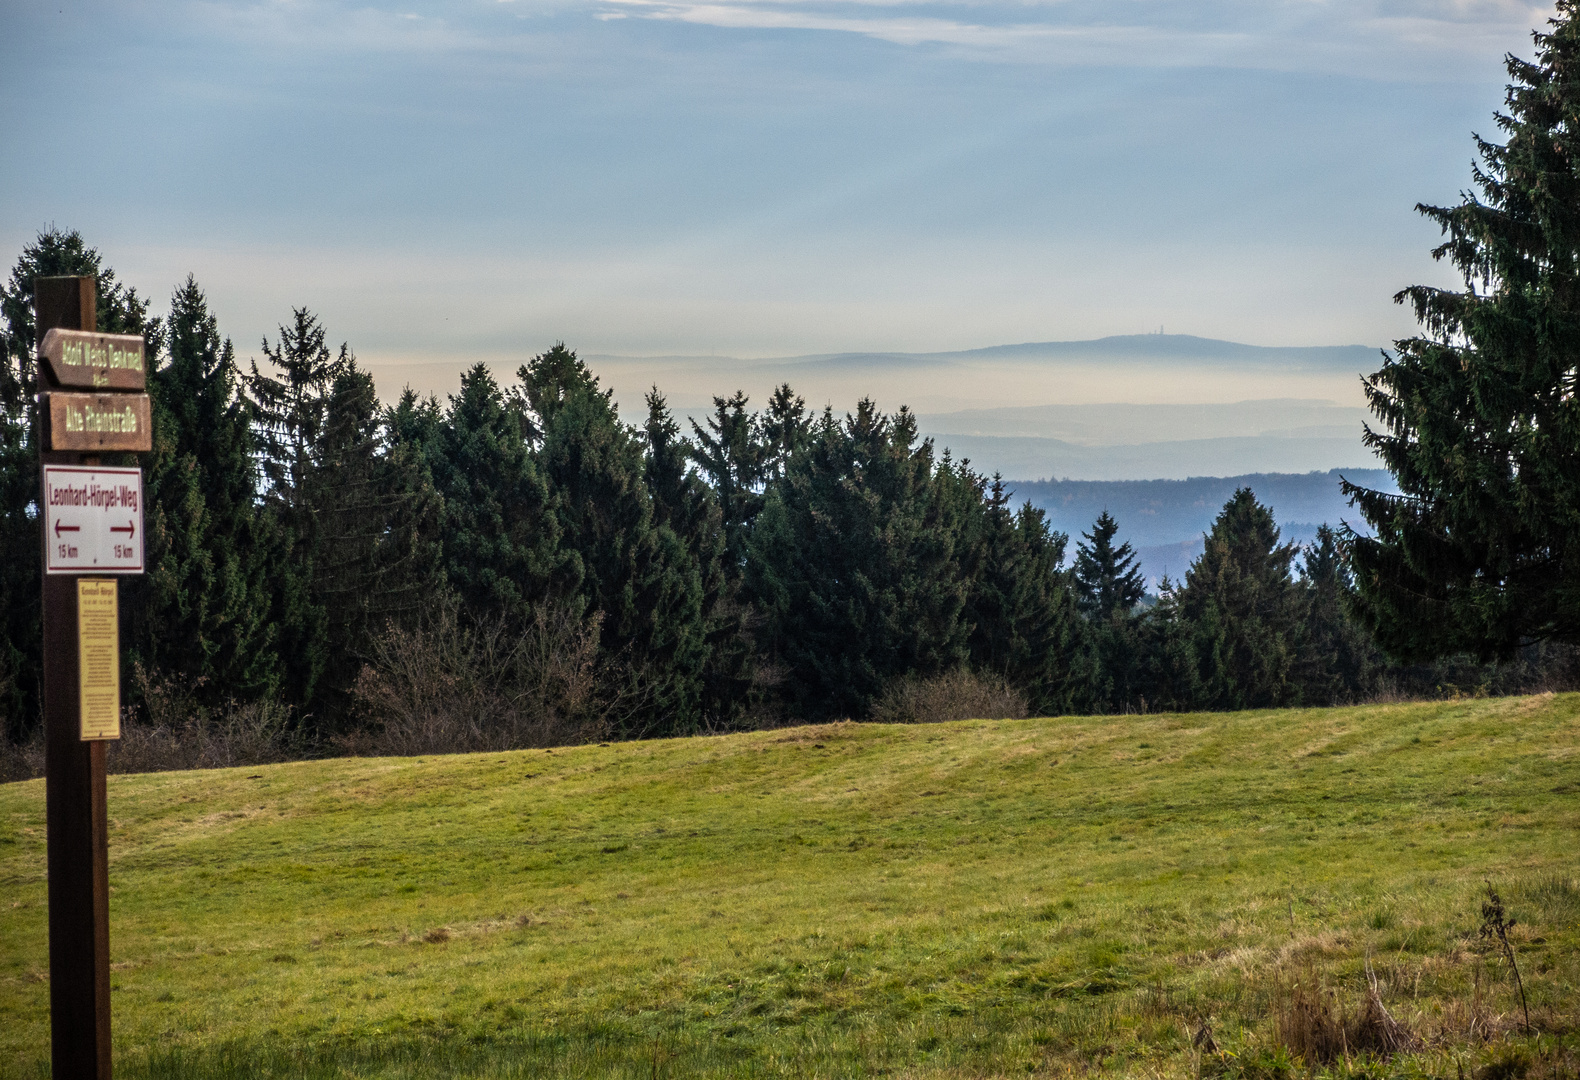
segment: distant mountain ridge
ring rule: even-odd
[[[801,368],[846,365],[864,367],[938,366],[985,361],[1056,361],[1077,362],[1101,359],[1234,363],[1241,366],[1291,365],[1299,371],[1369,371],[1381,365],[1377,347],[1365,345],[1307,346],[1260,346],[1190,335],[1144,334],[1110,336],[1094,339],[1016,343],[967,349],[918,352],[892,351],[853,351],[743,360],[724,356],[588,357],[594,361],[628,362],[637,360],[690,363],[716,361],[751,367],[786,366]]]
[[[1377,348],[1364,345],[1316,346],[1259,346],[1189,335],[1144,334],[1140,335],[1118,335],[1082,341],[1038,342],[996,346],[935,355],[990,359],[1033,358],[1044,356],[1081,356],[1104,355],[1130,359],[1141,358],[1204,360],[1232,360],[1258,365],[1281,361],[1299,361],[1302,365],[1328,370],[1339,368],[1359,370],[1380,366]]]
[[[1346,434],[1231,436],[1118,445],[1082,445],[1046,438],[949,435],[933,435],[939,453],[947,448],[956,460],[969,459],[977,472],[1067,482],[1183,482],[1189,478],[1246,475],[1247,466],[1266,473],[1297,474],[1352,466],[1363,471],[1376,461],[1362,443],[1358,431]]]
[[[1300,474],[1262,473],[1223,477],[1196,477],[1180,480],[1121,480],[1113,481],[1067,480],[1010,482],[1017,503],[1025,499],[1045,511],[1052,527],[1070,535],[1070,558],[1081,536],[1106,509],[1119,523],[1118,539],[1136,547],[1151,588],[1165,571],[1177,580],[1202,549],[1202,539],[1224,504],[1239,488],[1248,487],[1271,509],[1286,541],[1310,543],[1319,525],[1346,522],[1364,532],[1364,522],[1339,491],[1340,477],[1364,487],[1389,492],[1398,491],[1391,473],[1382,469],[1338,469]]]
[[[1043,341],[934,352],[860,351],[749,359],[717,355],[620,356],[585,352],[582,357],[614,394],[626,421],[639,425],[646,421],[645,395],[656,386],[682,423],[711,415],[713,399],[744,391],[753,409],[761,409],[776,386],[787,382],[816,413],[829,406],[840,417],[868,397],[889,414],[906,405],[919,419],[919,430],[985,472],[1020,478],[1138,479],[1309,472],[1376,464],[1360,437],[1366,415],[1359,376],[1380,366],[1379,351],[1368,345],[1269,346],[1177,334],[1133,334],[1072,341]],[[458,387],[459,365],[426,363],[370,367],[387,393],[410,385],[420,393],[453,394]],[[483,357],[502,382],[513,383],[520,356]]]
[[[902,406],[931,419],[964,411],[1029,406],[1066,408],[1104,402],[1186,407],[1251,401],[1328,402],[1340,407],[1364,406],[1359,377],[1382,364],[1378,351],[1369,345],[1257,346],[1191,335],[1140,334],[1069,341],[1026,342],[937,351],[860,350],[745,359],[726,355],[618,355],[585,350],[581,353],[632,423],[645,420],[644,397],[656,385],[678,416],[700,418],[712,411],[712,400],[743,390],[758,409],[780,383],[788,383],[817,411],[830,406],[837,415],[853,410],[860,399],[869,397],[890,414]],[[403,361],[364,357],[386,400],[394,401],[403,387],[444,397],[457,391],[463,364],[452,360]],[[1191,471],[1216,475],[1340,466],[1359,462],[1348,455],[1324,462],[1264,464],[1252,457]],[[1149,422],[1136,428],[1151,440],[1258,434],[1273,425],[1249,428],[1235,422],[1214,430],[1157,435]],[[524,351],[472,357],[487,364],[502,382],[513,382]],[[1060,438],[1072,442],[1091,442],[1079,433],[1029,430],[991,432],[974,424],[964,432],[952,421],[951,432]],[[1005,464],[1010,475],[1078,475],[1050,464],[1041,473],[1012,472]],[[1283,427],[1332,425],[1332,418]],[[1119,444],[1126,440],[1106,438],[1097,441]]]

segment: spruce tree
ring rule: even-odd
[[[561,544],[562,526],[547,483],[527,439],[527,419],[520,409],[509,404],[486,365],[479,363],[466,372],[442,419],[408,391],[392,417],[392,430],[399,443],[421,449],[444,505],[444,566],[448,581],[471,616],[501,618],[520,628],[530,619],[530,606],[546,597],[569,598],[582,584],[582,560]]]
[[[1301,642],[1301,597],[1289,570],[1298,545],[1279,543],[1280,534],[1270,510],[1257,501],[1250,488],[1241,488],[1228,500],[1205,539],[1205,551],[1190,568],[1178,597],[1179,615],[1189,625],[1200,682],[1201,705],[1208,708],[1233,709],[1279,706],[1293,702],[1298,688],[1288,678]]]
[[[1495,120],[1507,139],[1501,144],[1476,138],[1481,163],[1472,169],[1475,187],[1456,207],[1417,206],[1447,237],[1432,254],[1451,263],[1463,278],[1462,290],[1412,286],[1395,298],[1412,307],[1424,333],[1400,342],[1364,387],[1380,424],[1366,439],[1398,480],[1398,496],[1347,486],[1376,536],[1348,535],[1363,619],[1386,651],[1400,659],[1426,659],[1465,650],[1486,659],[1511,656],[1523,641],[1580,642],[1580,398],[1576,395],[1580,345],[1580,124],[1580,7],[1572,0],[1558,0],[1548,31],[1535,33],[1536,61],[1507,57],[1506,111]]]
[[[571,350],[560,344],[520,368],[518,402],[541,436],[536,453],[566,545],[579,555],[582,573],[579,591],[589,611],[601,614],[600,636],[606,656],[620,659],[630,677],[630,697],[642,703],[624,719],[623,734],[679,734],[694,730],[700,721],[707,648],[704,572],[697,555],[670,525],[656,521],[641,435],[621,421],[611,395]]]
[[[744,564],[749,531],[763,505],[764,444],[760,441],[757,420],[747,408],[748,397],[739,391],[729,398],[713,397],[714,411],[704,427],[692,421],[694,440],[693,457],[715,493],[722,515],[725,532],[725,565],[732,580],[739,580]],[[784,432],[783,438],[794,440],[794,427]]]
[[[652,498],[654,522],[668,526],[701,553],[707,551],[707,561],[717,563],[722,553],[722,522],[713,493],[697,473],[690,468],[694,450],[690,440],[685,438],[663,395],[655,386],[644,398],[649,412],[643,429],[647,442],[645,472],[646,483]],[[712,554],[715,547],[719,549],[719,555]]]
[[[1084,705],[1099,712],[1134,710],[1146,696],[1143,636],[1132,615],[1135,607],[1145,594],[1145,579],[1135,563],[1135,553],[1128,542],[1115,546],[1113,542],[1118,530],[1118,523],[1105,509],[1077,547],[1077,556],[1071,573],[1081,612],[1086,618],[1084,670],[1085,678]]]
[[[973,524],[961,546],[974,549],[960,558],[961,572],[970,583],[962,618],[971,627],[968,647],[973,668],[994,673],[1023,690],[1034,713],[1049,714],[1069,711],[1075,703],[1075,663],[1081,630],[1068,575],[1060,569],[1068,537],[1049,528],[1044,511],[1026,502],[1017,510],[1011,510],[1009,492],[1000,475],[985,486],[979,481],[970,487],[971,504],[962,515]]]
[[[1342,552],[1337,534],[1327,524],[1318,527],[1316,542],[1305,550],[1299,585],[1303,593],[1305,628],[1292,679],[1298,686],[1302,703],[1329,705],[1352,702],[1374,690],[1379,663],[1369,636],[1350,614],[1355,598],[1354,579]]]
[[[1104,509],[1090,531],[1082,534],[1086,542],[1077,544],[1077,556],[1073,574],[1082,612],[1096,621],[1107,621],[1116,614],[1127,615],[1145,594],[1145,579],[1135,564],[1135,554],[1128,541],[1115,548],[1113,541],[1118,529],[1117,521]]]
[[[1159,583],[1158,602],[1134,622],[1136,646],[1129,667],[1107,669],[1114,676],[1109,698],[1098,700],[1112,711],[1187,711],[1208,705],[1212,700],[1204,681],[1198,650],[1198,627],[1184,612],[1184,582],[1174,582],[1165,575]],[[1127,685],[1120,678],[1135,680]]]
[[[788,383],[783,383],[774,390],[756,422],[757,440],[761,448],[756,456],[760,478],[765,485],[775,483],[785,476],[790,460],[805,447],[812,431],[813,419],[803,398],[795,394]]]
[[[327,348],[324,329],[307,308],[294,309],[290,327],[280,326],[277,346],[264,339],[261,347],[270,370],[260,370],[255,360],[245,381],[253,417],[264,520],[270,528],[272,594],[271,621],[276,629],[285,696],[298,706],[309,706],[330,654],[327,614],[314,592],[319,527],[313,489],[336,368],[348,363],[348,350],[343,345],[338,363]]]
[[[296,309],[290,327],[281,327],[278,344],[262,343],[272,375],[254,365],[247,384],[253,402],[264,513],[272,527],[274,578],[273,620],[278,630],[287,699],[315,715],[320,726],[334,726],[347,710],[351,685],[368,654],[371,637],[387,624],[421,610],[438,589],[438,516],[441,504],[424,463],[392,438],[370,374],[359,368],[347,344],[332,355],[322,325],[307,309]]]
[[[221,336],[202,290],[190,276],[173,296],[167,322],[168,357],[147,380],[153,404],[153,452],[144,455],[147,575],[129,580],[131,644],[135,656],[159,674],[184,677],[210,703],[255,699],[274,692],[280,682],[275,632],[269,618],[271,565],[256,505],[257,489],[250,407],[242,394],[232,343]]]
[[[646,481],[652,499],[655,524],[671,530],[687,548],[702,586],[701,608],[705,638],[700,709],[703,718],[716,728],[732,724],[745,704],[751,685],[751,647],[746,635],[746,612],[739,599],[739,576],[726,573],[724,523],[714,493],[691,466],[695,447],[684,437],[663,396],[655,387],[648,395]]]
[[[841,423],[826,410],[803,452],[792,457],[785,479],[771,489],[751,534],[747,575],[748,592],[765,615],[765,643],[772,659],[785,668],[787,694],[803,715],[812,718],[865,716],[890,679],[908,675],[927,677],[957,668],[968,660],[970,627],[962,616],[970,583],[961,574],[956,547],[961,527],[956,500],[940,497],[931,440],[917,441],[916,419],[905,409],[887,417],[868,399]]]

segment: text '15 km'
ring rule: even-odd
[[[135,468],[111,468],[45,465],[42,490],[47,574],[103,573],[118,574],[142,574],[144,559],[141,469]]]

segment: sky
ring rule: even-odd
[[[376,365],[522,357],[562,340],[585,354],[768,357],[860,350],[928,351],[1166,331],[1265,345],[1381,345],[1414,329],[1391,295],[1408,283],[1454,284],[1428,254],[1437,234],[1412,206],[1455,201],[1469,184],[1473,132],[1495,137],[1505,51],[1531,56],[1529,34],[1551,11],[1506,0],[552,0],[182,2],[0,0],[0,245],[8,262],[44,226],[75,228],[158,307],[193,272],[244,358],[300,305]]]

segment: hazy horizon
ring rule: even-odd
[[[743,390],[758,409],[775,386],[788,382],[814,411],[848,412],[865,396],[889,413],[905,405],[918,415],[920,432],[986,474],[998,472],[1015,479],[1172,479],[1260,472],[1298,473],[1375,464],[1360,440],[1365,413],[1359,375],[1377,353],[1366,346],[1271,348],[1178,335],[1150,334],[1070,342],[1027,343],[939,353],[845,353],[757,360],[711,357],[620,357],[582,355],[629,423],[641,424],[646,393],[655,385],[677,416],[700,421],[712,410],[712,399]],[[383,399],[390,402],[406,387],[441,398],[458,388],[462,369],[451,363],[407,365],[369,363]],[[500,383],[513,383],[524,355],[486,362]]]

